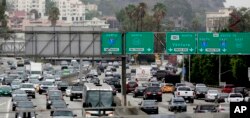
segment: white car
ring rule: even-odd
[[[228,97],[228,98],[225,99],[226,102],[243,102],[244,100],[243,95],[239,93],[230,93]]]
[[[216,97],[218,97],[219,92],[217,91],[219,90],[208,90],[206,95],[205,96],[205,100],[206,102],[211,101],[215,101]]]
[[[230,111],[230,107],[229,103],[220,103],[218,107],[218,112],[223,113],[229,113]]]
[[[71,94],[71,88],[73,87],[69,86],[66,90],[65,93],[66,97],[69,97]]]
[[[20,86],[20,90],[24,90],[27,94],[28,96],[32,96],[32,98],[35,98],[35,89],[33,84],[31,83],[22,83]]]
[[[200,83],[195,85],[196,89],[198,87],[208,87],[204,84]]]
[[[53,82],[57,81],[56,80],[54,76],[47,76],[46,78],[45,76],[45,81]]]

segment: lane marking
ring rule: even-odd
[[[8,102],[7,111],[8,113],[7,113],[5,118],[9,118],[9,113],[10,108],[11,104],[11,98]]]

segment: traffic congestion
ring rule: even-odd
[[[62,61],[58,64],[35,62],[29,59],[21,58],[1,58],[1,69],[0,82],[1,80],[0,93],[1,102],[0,115],[1,118],[46,118],[50,117],[54,118],[65,117],[69,118],[82,117],[93,117],[104,116],[106,117],[119,116],[115,107],[126,107],[121,105],[123,97],[121,93],[123,91],[121,81],[122,77],[121,72],[121,61],[97,61],[94,65],[89,61],[85,61],[81,64],[76,60]],[[220,88],[213,88],[201,83],[192,84],[181,80],[181,69],[165,60],[166,63],[161,65],[154,63],[143,65],[135,65],[128,62],[126,66],[126,86],[127,101],[129,105],[134,107],[148,115],[155,115],[160,114],[171,115],[181,113],[193,114],[194,113],[216,113],[229,114],[230,110],[229,102],[250,102],[248,88],[235,86],[232,84],[227,84]],[[70,82],[61,77],[80,72],[81,68],[88,71],[81,77],[77,76],[74,81]]]

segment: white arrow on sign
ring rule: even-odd
[[[224,49],[221,50],[224,52],[228,51],[224,48]]]
[[[149,48],[146,50],[151,51],[151,49]]]
[[[201,52],[203,52],[203,49],[201,48],[198,50]]]
[[[188,49],[192,52],[195,50],[191,48],[192,49]]]
[[[171,48],[167,49],[171,52],[174,50]]]

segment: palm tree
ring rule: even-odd
[[[57,7],[52,7],[51,9],[50,7],[49,13],[49,17],[48,18],[51,22],[51,26],[56,26],[57,20],[59,20],[60,11],[59,10]]]
[[[143,18],[145,17],[147,8],[147,4],[143,2],[139,3],[138,7],[137,10],[138,8],[138,13],[137,26],[137,32],[138,30],[138,23],[140,17],[141,22],[140,20],[141,26],[141,32],[142,30]]]
[[[152,10],[154,11],[154,15],[153,15],[157,24],[157,30],[159,33],[160,29],[160,24],[162,20],[163,20],[166,15],[167,11],[167,9],[165,5],[161,3],[157,3]]]
[[[132,29],[130,30],[134,29],[132,27],[134,26],[133,22],[134,22],[136,11],[135,13],[136,9],[136,6],[129,4],[131,5],[129,5],[125,8],[125,12],[128,17],[130,20],[130,26]]]

